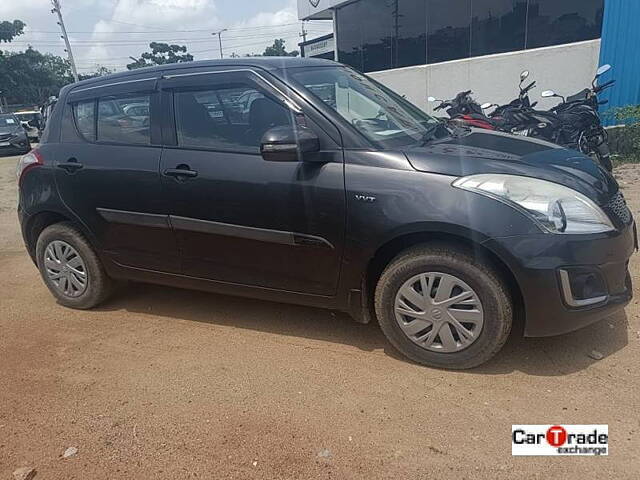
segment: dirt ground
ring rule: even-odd
[[[15,156],[0,159],[0,479],[10,479],[18,466],[36,467],[38,479],[254,479],[377,479],[578,478],[637,479],[640,471],[640,292],[625,311],[573,334],[543,339],[522,339],[516,331],[502,352],[489,363],[469,372],[451,372],[420,367],[402,359],[387,343],[376,325],[358,325],[344,316],[321,310],[147,285],[131,285],[99,309],[86,312],[70,310],[55,304],[22,246],[16,216]],[[511,424],[609,424],[610,452],[609,457],[511,457]],[[625,166],[616,171],[636,216],[640,205],[640,166]],[[631,260],[635,284],[640,285],[638,254]],[[63,451],[77,446],[77,455],[62,459]],[[594,349],[605,355],[599,362],[589,357]]]

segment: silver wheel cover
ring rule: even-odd
[[[443,353],[451,353],[460,351],[468,347],[477,340],[483,327],[484,317],[482,305],[476,292],[466,283],[453,275],[435,272],[429,272],[414,276],[404,283],[396,294],[394,309],[396,320],[401,329],[410,340],[426,350]]]
[[[47,276],[56,289],[65,296],[73,298],[80,296],[85,292],[88,284],[88,273],[84,261],[73,247],[64,241],[56,240],[49,243],[46,248],[44,254],[44,264]]]

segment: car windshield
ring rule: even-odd
[[[379,147],[388,149],[423,144],[439,135],[448,134],[442,124],[387,88],[363,75],[347,67],[336,66],[306,69],[293,73],[293,78],[298,85],[316,96],[354,126],[364,136]]]
[[[0,127],[13,127],[18,125],[18,121],[13,115],[5,114],[4,115],[0,114]]]

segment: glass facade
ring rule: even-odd
[[[336,10],[338,60],[365,72],[452,60],[600,38],[605,0],[357,0]]]

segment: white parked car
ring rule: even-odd
[[[28,111],[22,111],[14,113],[27,133],[29,140],[33,142],[37,142],[39,138],[39,133],[40,125],[42,121],[42,116],[40,112],[35,110]]]

